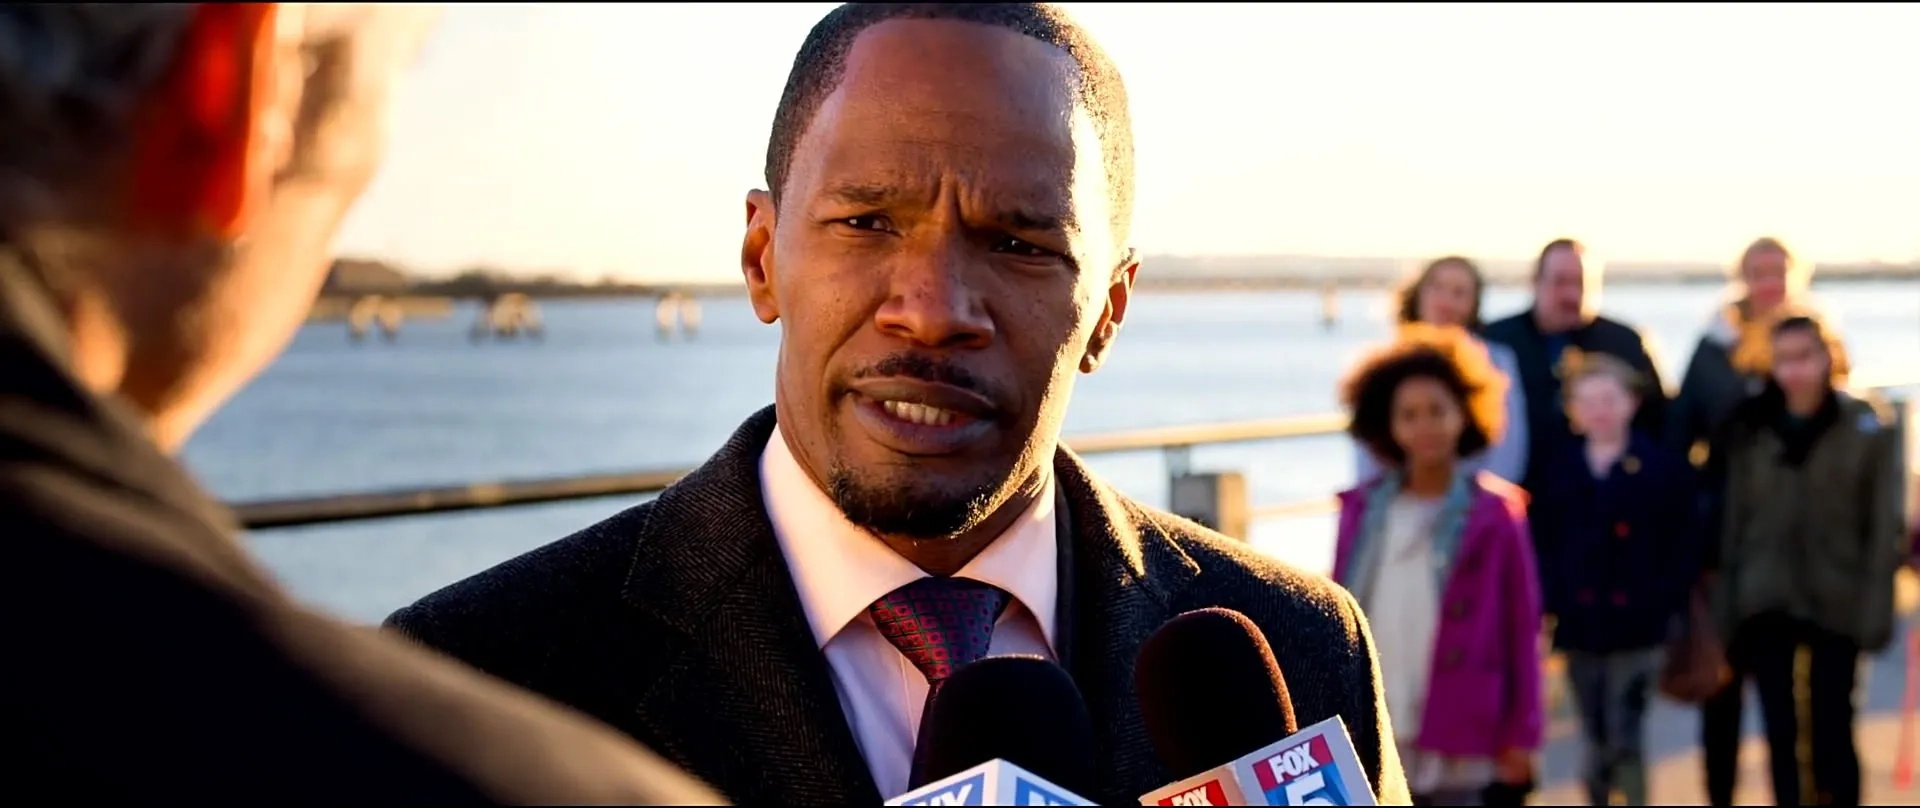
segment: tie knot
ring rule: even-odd
[[[970,579],[927,577],[894,590],[871,605],[868,611],[881,632],[927,679],[931,687],[937,687],[958,668],[988,655],[994,624],[1009,603],[1010,595],[997,587]]]

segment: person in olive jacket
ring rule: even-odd
[[[1776,238],[1760,238],[1750,243],[1742,253],[1727,294],[1716,307],[1694,348],[1678,391],[1665,417],[1666,443],[1701,468],[1710,468],[1709,443],[1741,403],[1765,390],[1770,376],[1771,327],[1780,313],[1804,310],[1811,304],[1809,289],[1814,265],[1796,260],[1790,250]],[[1701,745],[1709,805],[1731,805],[1737,784],[1746,681],[1733,677],[1714,695],[1701,704]],[[1702,480],[1703,507],[1713,513],[1722,490],[1719,481]],[[1702,525],[1717,526],[1714,520],[1702,520]]]
[[[1894,629],[1894,578],[1905,554],[1903,443],[1891,411],[1880,403],[1852,397],[1840,389],[1847,363],[1838,341],[1817,316],[1796,314],[1784,317],[1772,328],[1772,372],[1766,390],[1735,410],[1711,455],[1725,484],[1717,576],[1711,591],[1715,620],[1730,644],[1730,662],[1757,682],[1766,730],[1776,803],[1859,805],[1861,772],[1854,740],[1854,692],[1860,655],[1887,647]],[[1811,760],[1800,759],[1796,684],[1806,686]],[[1796,657],[1804,648],[1809,660],[1804,683],[1796,683]],[[1801,783],[1802,770],[1811,775],[1811,783]]]

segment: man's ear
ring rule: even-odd
[[[774,268],[773,248],[776,218],[772,197],[768,191],[755,189],[749,192],[745,200],[747,219],[741,254],[743,276],[755,314],[764,323],[771,324],[777,321],[779,316],[778,302],[774,290]]]
[[[172,64],[144,100],[135,117],[126,213],[135,228],[172,235],[213,236],[227,241],[237,237],[252,210],[264,201],[271,188],[275,145],[266,129],[280,87],[275,67],[279,3],[201,3],[195,4]]]
[[[1100,319],[1088,344],[1080,366],[1082,373],[1092,373],[1100,367],[1111,348],[1126,317],[1139,264],[1137,254],[1130,249],[1112,275],[1107,290],[1106,303]]]

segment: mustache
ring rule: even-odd
[[[851,374],[853,380],[880,377],[906,377],[950,386],[973,392],[992,401],[1002,401],[997,389],[981,380],[961,365],[952,361],[912,352],[898,352],[889,355],[878,362]]]

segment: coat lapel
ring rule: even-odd
[[[1095,478],[1072,452],[1062,447],[1055,458],[1056,480],[1071,517],[1068,523],[1073,567],[1070,652],[1063,655],[1093,718],[1100,793],[1083,795],[1101,804],[1134,804],[1141,794],[1168,782],[1144,728],[1133,680],[1134,667],[1141,643],[1173,615],[1178,592],[1200,571],[1196,563],[1157,530],[1141,530],[1142,520],[1109,486]]]
[[[776,421],[771,406],[752,416],[710,461],[662,493],[652,509],[625,587],[626,600],[665,626],[673,636],[663,672],[642,694],[636,719],[659,751],[719,788],[736,803],[877,804],[881,799],[840,705],[825,658],[815,643],[761,499],[757,462]]]
[[[623,595],[650,622],[665,626],[669,635],[659,676],[641,688],[635,723],[654,748],[741,803],[876,804],[881,799],[838,701],[827,663],[815,644],[760,496],[757,461],[775,423],[772,407],[752,416],[710,461],[661,494],[650,514]],[[1060,619],[1061,656],[1082,692],[1095,726],[1100,793],[1085,795],[1103,804],[1128,804],[1167,780],[1145,732],[1131,674],[1143,640],[1173,616],[1178,593],[1199,571],[1198,565],[1156,529],[1141,530],[1144,515],[1091,473],[1074,453],[1061,447],[1056,456],[1063,566]]]

